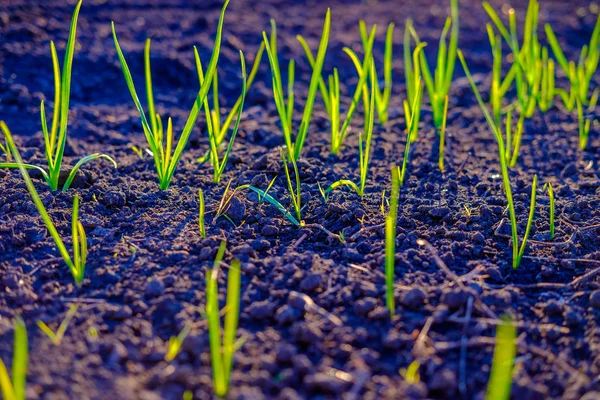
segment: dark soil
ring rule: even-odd
[[[397,244],[396,282],[397,316],[390,319],[385,305],[383,217],[380,210],[382,190],[389,192],[389,167],[401,163],[404,146],[402,39],[405,18],[412,17],[422,38],[435,50],[449,1],[349,1],[233,0],[227,12],[220,70],[223,106],[231,106],[240,91],[238,47],[251,59],[271,18],[277,19],[282,57],[298,60],[298,97],[303,98],[311,71],[294,36],[301,32],[315,48],[327,5],[332,8],[332,33],[325,70],[339,67],[346,97],[357,79],[342,46],[359,46],[358,19],[379,24],[376,57],[382,62],[383,29],[390,20],[397,24],[391,123],[376,129],[367,193],[363,200],[347,190],[336,191],[325,205],[316,186],[344,178],[358,179],[356,130],[361,129],[361,115],[339,158],[329,154],[329,125],[319,99],[300,166],[305,220],[345,234],[346,244],[330,239],[320,230],[295,228],[272,207],[248,193],[238,193],[228,212],[236,227],[223,218],[211,222],[227,182],[263,187],[277,175],[272,195],[289,205],[278,148],[283,142],[271,94],[270,72],[266,58],[247,100],[240,131],[221,185],[213,185],[211,167],[194,161],[208,149],[201,116],[169,190],[160,192],[150,156],[140,160],[129,146],[144,147],[143,131],[120,70],[110,34],[110,20],[114,20],[141,95],[144,39],[151,36],[155,89],[161,114],[173,116],[179,132],[197,91],[191,46],[198,45],[204,60],[208,60],[221,2],[208,0],[85,0],[79,22],[66,163],[73,165],[81,156],[98,151],[114,155],[120,166],[115,170],[107,162],[90,163],[69,193],[51,192],[39,178],[35,183],[55,222],[68,238],[71,202],[76,192],[82,196],[81,217],[89,237],[90,255],[84,284],[76,288],[17,172],[0,170],[0,357],[7,362],[12,351],[11,317],[22,314],[29,332],[28,399],[178,399],[189,389],[198,400],[213,397],[208,336],[203,316],[205,276],[222,238],[227,240],[226,262],[239,257],[243,270],[239,335],[245,340],[235,357],[230,398],[341,398],[346,399],[483,398],[489,377],[497,316],[508,313],[517,321],[519,338],[513,389],[514,399],[600,399],[600,278],[600,237],[599,136],[593,129],[587,150],[577,151],[577,121],[559,105],[527,122],[520,161],[511,173],[520,225],[524,228],[533,173],[554,185],[557,195],[557,237],[549,240],[548,199],[540,189],[531,243],[519,270],[511,269],[511,248],[496,145],[459,66],[452,90],[445,175],[436,168],[438,138],[425,111],[419,141],[413,146],[408,178],[401,191]],[[73,1],[1,0],[0,5],[0,116],[11,128],[25,160],[43,164],[39,101],[54,98],[49,40],[55,40],[62,60]],[[567,38],[567,54],[573,59],[591,34],[596,16],[587,12],[588,1],[541,1],[540,22],[550,22],[560,38]],[[461,46],[478,81],[488,83],[491,59],[484,23],[489,20],[478,1],[461,1]],[[73,301],[81,305],[61,345],[55,347],[34,323],[41,319],[56,328]],[[165,362],[166,340],[180,331],[187,321],[195,326],[174,362]],[[205,189],[208,238],[199,237],[197,189]],[[458,279],[440,270],[431,253],[416,243],[425,238]],[[420,383],[408,383],[398,371],[419,360]],[[301,292],[334,317],[307,308]],[[513,3],[523,17],[526,0]],[[224,296],[226,273],[218,278]]]

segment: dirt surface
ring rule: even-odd
[[[144,38],[151,37],[154,78],[159,113],[172,116],[179,132],[198,89],[191,46],[198,45],[204,60],[209,58],[221,1],[147,0],[86,0],[81,10],[73,75],[72,100],[66,163],[73,165],[81,156],[98,151],[113,155],[120,165],[115,170],[106,162],[90,163],[68,193],[51,192],[38,177],[35,184],[59,229],[69,238],[71,203],[76,192],[82,197],[81,218],[89,238],[90,255],[84,285],[76,287],[32,203],[19,173],[0,169],[0,357],[8,362],[12,349],[11,317],[21,314],[28,325],[30,355],[27,397],[49,399],[180,399],[187,389],[199,400],[213,397],[208,336],[202,312],[205,302],[205,274],[222,239],[227,238],[226,262],[238,257],[242,262],[242,303],[238,334],[245,340],[235,357],[230,398],[341,398],[346,399],[483,398],[488,381],[497,317],[508,312],[518,323],[519,342],[513,389],[514,399],[600,399],[600,280],[595,274],[600,267],[599,136],[594,128],[586,151],[577,151],[577,121],[559,105],[527,122],[520,161],[511,173],[520,225],[524,228],[533,173],[554,186],[557,194],[557,236],[549,240],[548,199],[540,190],[530,245],[520,268],[514,272],[496,145],[459,66],[451,93],[445,174],[437,170],[437,138],[426,106],[418,143],[413,146],[408,178],[401,190],[397,243],[396,284],[397,316],[390,320],[385,304],[383,215],[380,210],[382,190],[389,192],[390,166],[401,163],[406,134],[401,104],[405,96],[401,44],[405,17],[413,17],[420,36],[435,50],[448,1],[251,1],[233,0],[226,14],[224,45],[219,66],[223,106],[229,107],[240,93],[238,47],[251,59],[272,17],[278,22],[281,56],[298,60],[298,97],[303,98],[311,71],[294,36],[301,32],[315,48],[327,5],[332,8],[332,34],[324,71],[339,67],[345,98],[356,82],[354,67],[342,51],[343,45],[359,48],[358,19],[380,24],[375,56],[381,66],[384,28],[390,20],[396,22],[394,85],[388,126],[376,126],[367,192],[363,200],[347,190],[336,191],[325,204],[317,187],[342,178],[358,179],[357,131],[363,127],[360,114],[340,157],[329,155],[329,124],[319,98],[300,165],[305,220],[345,234],[345,245],[317,230],[292,227],[271,205],[258,205],[254,195],[238,192],[227,213],[237,227],[223,218],[212,221],[227,181],[264,187],[277,175],[271,194],[289,205],[278,149],[283,141],[271,94],[270,74],[266,56],[247,100],[240,131],[221,185],[212,185],[212,168],[194,161],[208,149],[203,116],[199,120],[169,190],[160,192],[150,156],[140,159],[129,146],[145,147],[141,124],[126,87],[110,35],[110,21],[114,19],[122,46],[142,95]],[[65,1],[1,0],[0,5],[0,116],[11,128],[26,161],[44,164],[38,102],[54,98],[49,40],[55,40],[62,60],[73,5]],[[540,21],[552,23],[572,59],[589,38],[595,21],[586,1],[542,1]],[[488,19],[478,1],[461,1],[461,46],[478,81],[488,83],[491,59],[484,23]],[[81,305],[61,345],[56,347],[34,324],[41,319],[55,329],[73,301]],[[165,362],[166,340],[179,332],[187,321],[195,326],[174,362]],[[205,189],[208,238],[199,237],[197,189]],[[420,361],[420,382],[409,384],[398,370]],[[440,269],[431,253],[416,242],[425,238],[458,279]],[[319,313],[294,292],[305,294],[331,315]],[[526,0],[513,3],[523,17]],[[218,278],[223,296],[226,273]]]

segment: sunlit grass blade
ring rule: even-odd
[[[87,253],[87,243],[84,231],[82,226],[78,219],[79,196],[75,196],[73,203],[72,218],[72,236],[74,257],[72,260],[69,254],[64,243],[46,210],[25,167],[19,152],[15,145],[11,134],[7,126],[4,121],[0,121],[0,128],[5,136],[9,147],[24,179],[27,188],[37,209],[41,216],[63,259],[69,268],[77,284],[80,285],[84,276]]]
[[[448,97],[446,96],[444,104],[444,110],[442,124],[440,132],[439,142],[438,161],[438,166],[440,171],[443,172],[445,171],[444,157],[445,145],[445,136],[447,120],[448,104]]]
[[[399,178],[398,167],[392,167],[391,174],[391,181],[392,187],[391,192],[389,213],[385,216],[385,236],[386,240],[385,255],[386,296],[386,304],[390,312],[390,316],[395,316],[395,310],[394,287],[395,263],[395,253],[396,227],[398,206],[399,194],[399,186],[400,182]]]
[[[48,336],[54,345],[58,346],[60,345],[68,327],[71,321],[75,315],[77,311],[78,307],[75,303],[69,309],[65,317],[59,326],[56,332],[52,331],[52,329],[46,324],[43,321],[39,320],[36,323],[40,330]]]
[[[296,161],[294,159],[290,159],[294,171],[295,181],[295,189],[294,189],[289,169],[287,165],[288,161],[284,150],[280,148],[280,153],[282,160],[286,177],[288,187],[288,191],[292,200],[292,204],[296,213],[296,217],[298,221],[302,221],[301,214],[301,195],[300,190],[301,190],[299,174]]]
[[[265,191],[255,187],[251,185],[242,185],[238,187],[237,186],[236,190],[248,189],[256,193],[259,197],[259,201],[266,201],[277,208],[292,224],[298,227],[302,227],[303,223],[295,218],[282,204]]]
[[[270,40],[267,36],[266,32],[263,32],[263,38],[271,68],[273,91],[274,99],[280,120],[289,158],[297,161],[305,142],[311,120],[317,89],[322,78],[321,74],[329,40],[331,19],[329,8],[326,14],[317,55],[314,60],[314,64],[301,122],[296,137],[292,138],[292,128],[291,114],[294,107],[293,75],[294,67],[294,61],[290,61],[290,66],[288,74],[288,99],[285,99],[283,83],[279,66],[279,57],[277,47],[277,35],[275,22],[271,20],[271,33]]]
[[[200,110],[211,86],[216,69],[220,53],[225,12],[230,0],[225,0],[220,15],[212,53],[203,83],[200,88],[196,98],[174,150],[171,149],[173,142],[173,135],[170,121],[168,122],[167,137],[164,136],[160,115],[156,114],[150,117],[153,122],[149,123],[136,91],[134,83],[128,66],[118,41],[114,23],[112,21],[112,31],[113,39],[123,73],[131,96],[140,115],[143,130],[151,152],[153,156],[161,190],[166,190],[169,186],[178,163],[186,146],[197,119]],[[149,55],[145,59],[146,87],[152,86],[150,71],[150,59]],[[148,108],[153,107],[153,94],[149,94],[148,100],[152,105]],[[147,42],[146,51],[149,54],[149,42]],[[207,115],[207,122],[211,119],[211,115]]]
[[[198,221],[199,231],[202,238],[206,238],[205,217],[205,207],[204,194],[202,189],[198,189],[199,201],[199,212]]]
[[[25,400],[26,388],[26,382],[28,358],[28,341],[26,329],[23,320],[19,317],[14,319],[14,337],[13,348],[12,371],[12,382],[4,362],[0,358],[0,393],[2,393],[2,398],[6,400]]]
[[[533,217],[535,205],[535,191],[537,183],[537,177],[535,174],[533,179],[531,201],[528,221],[525,235],[521,244],[519,244],[519,239],[517,229],[516,213],[508,169],[508,155],[505,145],[503,135],[486,106],[472,77],[462,52],[459,49],[458,55],[468,80],[488,124],[493,133],[498,145],[500,167],[505,194],[507,198],[511,226],[512,242],[512,265],[514,269],[518,268],[525,249],[528,236]]]
[[[493,358],[490,379],[488,383],[485,400],[509,400],[511,392],[513,370],[515,361],[516,351],[516,329],[509,317],[503,317],[503,323],[498,325],[496,329],[496,341]]]
[[[555,194],[551,183],[545,183],[543,189],[547,191],[549,199],[549,208],[550,206],[549,215],[549,221],[550,239],[553,240],[555,236]]]
[[[169,339],[167,352],[165,354],[165,361],[169,362],[174,360],[181,350],[182,345],[185,339],[189,334],[191,330],[191,324],[186,323],[180,333],[176,337],[172,337]]]

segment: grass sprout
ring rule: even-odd
[[[248,189],[256,193],[259,198],[259,202],[266,201],[270,204],[274,206],[295,226],[300,227],[304,225],[304,222],[295,218],[279,201],[274,198],[264,190],[255,187],[251,185],[242,185],[238,187],[237,186],[236,190]]]
[[[82,224],[79,219],[79,198],[76,194],[73,201],[72,218],[72,237],[73,259],[69,254],[63,241],[39,196],[24,164],[10,132],[4,121],[0,121],[0,128],[6,137],[8,145],[24,179],[27,188],[37,209],[41,216],[60,253],[71,272],[78,286],[84,279],[85,268],[87,257],[87,238]]]
[[[369,104],[367,111],[366,121],[364,129],[364,134],[359,132],[359,158],[360,180],[359,185],[347,179],[341,179],[331,184],[324,192],[325,199],[334,189],[344,186],[350,186],[361,198],[364,196],[370,158],[372,137],[374,125],[375,103],[375,76],[374,72],[371,72],[370,76],[371,84],[371,90]],[[372,62],[369,69],[373,70]]]
[[[26,388],[26,382],[28,358],[28,339],[25,324],[21,318],[14,319],[14,337],[13,348],[12,371],[12,380],[3,361],[0,358],[0,391],[4,400],[25,400]]]
[[[219,308],[217,279],[225,248],[225,242],[221,242],[213,267],[206,274],[206,316],[208,324],[214,391],[217,396],[225,396],[229,389],[231,372],[233,364],[233,356],[237,347],[236,340],[236,332],[238,323],[240,307],[240,294],[241,278],[240,261],[236,259],[230,263],[228,275],[226,308],[223,335],[221,335],[221,325]]]
[[[375,26],[364,42],[365,55],[362,66],[357,55],[350,49],[345,46],[344,50],[350,57],[353,61],[359,75],[359,79],[345,117],[342,122],[340,107],[340,90],[338,70],[334,67],[333,74],[328,77],[328,85],[321,75],[319,78],[319,88],[330,120],[331,128],[331,154],[338,154],[345,139],[349,132],[351,122],[359,102],[361,94],[364,94],[367,89],[365,87],[369,73],[369,61],[372,57],[372,52],[376,28]],[[315,68],[315,59],[305,39],[299,34],[297,38],[304,50],[311,67]]]
[[[507,198],[511,226],[512,242],[512,265],[514,269],[518,268],[525,251],[535,209],[537,181],[537,174],[533,178],[529,211],[525,232],[521,242],[519,242],[516,214],[508,169],[507,157],[508,157],[503,135],[483,101],[469,70],[467,64],[461,51],[459,50],[458,55],[470,84],[490,128],[494,135],[498,145],[501,172],[505,194]]]
[[[211,126],[214,132],[216,132],[215,139],[217,146],[221,146],[228,132],[235,115],[241,111],[246,95],[249,91],[254,81],[259,69],[265,47],[264,42],[261,42],[258,50],[254,57],[254,60],[242,94],[240,95],[227,115],[223,122],[219,100],[219,94],[218,71],[213,75],[212,90],[212,109],[205,115],[210,116]],[[204,156],[200,157],[197,161],[203,163],[210,159],[210,149]],[[202,64],[197,64],[197,69],[200,70]],[[194,47],[196,55],[197,50]]]
[[[206,116],[207,128],[210,146],[209,155],[214,171],[213,183],[219,183],[227,163],[238,130],[246,94],[247,87],[246,66],[243,51],[239,51],[240,57],[242,76],[242,93],[240,97],[240,101],[236,108],[238,112],[235,124],[223,158],[220,162],[219,160],[218,147],[225,137],[220,135],[223,133],[220,127],[217,117],[213,109],[211,112],[207,97],[205,97],[203,103]],[[194,51],[196,66],[201,88],[204,83],[204,74],[199,54],[195,46]],[[218,100],[216,100],[215,109],[218,109]],[[218,91],[213,98],[218,99],[218,93]],[[224,134],[228,133],[226,128]],[[224,127],[228,128],[229,123]],[[216,71],[214,76],[217,76]]]
[[[438,166],[440,171],[443,172],[445,171],[444,157],[445,143],[445,137],[447,120],[448,102],[448,96],[446,96],[444,103],[444,109],[442,127],[440,130],[439,146],[438,159]]]
[[[420,59],[422,67],[422,72],[433,112],[434,123],[437,128],[441,128],[443,123],[444,105],[445,99],[450,90],[453,78],[456,60],[459,32],[459,19],[458,0],[451,0],[451,16],[447,17],[440,37],[438,51],[436,66],[432,75],[424,53],[420,53]],[[406,30],[408,30],[418,46],[421,42],[417,33],[414,27],[411,19],[407,19]],[[405,44],[405,61],[407,57],[407,49]]]
[[[406,28],[405,27],[403,48],[404,52],[405,80],[406,83],[407,97],[403,102],[409,140],[413,142],[417,140],[418,136],[418,127],[420,120],[422,102],[421,73],[421,69],[419,59],[422,50],[427,44],[422,42],[417,43],[411,57],[411,39],[410,30],[411,22],[409,18]]]
[[[503,100],[511,86],[512,82],[514,81],[517,70],[517,64],[513,63],[506,75],[502,79],[502,60],[503,60],[501,36],[495,33],[492,25],[488,23],[486,26],[489,40],[492,50],[493,65],[492,70],[492,82],[490,90],[490,103],[494,118],[497,124],[500,124],[501,116],[503,106]]]
[[[399,192],[399,176],[398,167],[393,167],[391,171],[392,186],[389,211],[385,218],[385,236],[386,240],[385,255],[386,296],[386,304],[392,317],[395,315],[394,284],[395,266],[395,261],[396,229],[398,206]]]
[[[60,345],[68,327],[71,321],[75,315],[79,307],[73,303],[67,312],[65,317],[59,326],[56,332],[52,331],[47,324],[40,320],[39,319],[36,323],[40,330],[46,334],[50,339],[54,345],[58,346]]]
[[[226,0],[221,11],[212,54],[203,82],[199,90],[195,101],[186,121],[185,125],[174,150],[173,151],[174,138],[171,118],[168,119],[166,132],[163,128],[162,119],[155,109],[150,64],[150,42],[146,41],[145,52],[145,77],[148,107],[148,118],[147,118],[136,91],[130,71],[118,41],[114,23],[112,21],[112,30],[113,38],[125,79],[132,98],[140,115],[142,125],[146,139],[153,157],[161,190],[167,190],[169,186],[178,163],[181,157],[198,117],[199,112],[209,91],[217,66],[221,46],[223,25],[225,12],[230,0]],[[208,114],[207,120],[211,118]]]
[[[295,181],[295,190],[293,185],[288,165],[288,161],[284,150],[280,148],[280,152],[285,173],[289,193],[292,200],[292,204],[295,211],[296,217],[298,221],[302,223],[301,212],[302,208],[301,203],[301,191],[300,178],[298,170],[296,161],[294,159],[290,159],[294,171]]]
[[[167,351],[165,355],[165,361],[169,362],[174,360],[179,353],[180,353],[183,342],[189,334],[191,330],[191,325],[186,323],[180,333],[176,336],[170,338],[168,342],[168,347]]]
[[[54,113],[50,130],[48,126],[44,102],[41,102],[40,111],[41,122],[44,139],[44,153],[48,166],[48,171],[35,165],[12,162],[0,162],[0,168],[15,169],[19,168],[34,169],[39,171],[51,190],[58,190],[60,182],[62,165],[67,136],[68,118],[71,86],[72,66],[76,41],[77,23],[82,0],[79,0],[73,13],[61,74],[56,48],[52,40],[50,44],[53,65],[55,86]],[[88,162],[99,159],[107,159],[117,168],[116,161],[106,154],[95,153],[81,158],[70,171],[62,188],[63,192],[68,190],[81,167]],[[8,154],[8,149],[3,146],[2,150]]]
[[[550,239],[553,240],[555,236],[555,193],[551,184],[552,183],[545,183],[543,189],[547,192],[549,199],[550,206],[549,217],[550,235]]]
[[[292,140],[294,101],[295,97],[294,88],[295,62],[291,60],[288,65],[287,100],[284,93],[285,91],[281,74],[277,45],[277,34],[275,21],[271,19],[271,34],[269,39],[264,31],[263,36],[271,68],[273,94],[281,125],[289,159],[298,160],[306,138],[312,115],[317,90],[320,82],[322,69],[329,40],[331,16],[328,8],[323,27],[322,34],[316,58],[314,64],[302,118],[296,137]]]
[[[589,44],[582,47],[577,65],[574,61],[568,61],[551,26],[547,24],[544,26],[547,39],[550,46],[551,47],[559,65],[571,83],[571,87],[572,91],[582,104],[586,106],[589,104],[589,90],[600,59],[600,14],[596,22]],[[573,100],[566,100],[571,97],[563,90],[558,90],[558,94],[564,101],[565,105],[570,111],[573,110]]]
[[[199,231],[202,238],[206,238],[205,217],[205,203],[203,190],[201,188],[198,190],[199,202],[199,210],[198,221]]]
[[[487,389],[485,398],[488,400],[506,400],[510,399],[513,371],[516,353],[516,329],[509,317],[502,317],[503,323],[498,325],[496,329],[496,344],[495,344],[490,378]]]
[[[415,359],[406,369],[402,368],[399,373],[403,376],[407,383],[412,385],[420,383],[420,376],[419,369],[421,365],[419,361]]]

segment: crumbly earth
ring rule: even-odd
[[[207,149],[204,116],[200,117],[169,190],[159,191],[151,157],[138,158],[130,146],[145,147],[141,124],[126,87],[109,32],[112,19],[142,96],[144,38],[151,37],[155,90],[160,114],[172,116],[178,133],[198,90],[191,46],[197,45],[205,62],[209,58],[221,2],[173,0],[85,0],[79,21],[66,164],[93,152],[107,152],[119,162],[117,170],[104,161],[87,164],[69,192],[52,192],[34,175],[37,189],[61,233],[70,238],[70,207],[76,192],[82,197],[81,218],[89,239],[89,258],[84,285],[76,287],[29,196],[19,173],[0,169],[0,357],[7,363],[12,353],[11,317],[22,315],[29,333],[28,399],[180,399],[187,389],[199,400],[213,397],[208,335],[203,313],[206,275],[221,240],[227,240],[226,262],[239,257],[243,271],[239,335],[244,341],[235,358],[229,398],[483,399],[489,377],[496,325],[502,314],[512,315],[518,327],[518,347],[512,396],[516,399],[600,399],[600,279],[599,134],[594,126],[586,151],[577,150],[577,120],[558,103],[547,113],[527,121],[520,160],[511,173],[521,233],[526,219],[533,174],[556,187],[557,238],[549,240],[548,199],[540,187],[531,240],[520,268],[513,270],[505,199],[500,179],[497,147],[459,65],[451,92],[445,174],[437,169],[438,140],[426,102],[419,139],[412,148],[407,181],[401,190],[396,259],[396,315],[391,319],[385,305],[382,191],[389,193],[390,167],[402,162],[406,135],[401,101],[405,98],[401,44],[405,18],[412,17],[432,59],[449,1],[351,1],[233,0],[226,14],[224,44],[219,66],[222,105],[229,108],[240,93],[238,48],[251,60],[271,17],[277,19],[281,57],[297,59],[297,97],[303,102],[310,69],[294,36],[301,32],[315,49],[327,5],[332,9],[333,26],[325,70],[339,67],[345,103],[356,82],[356,73],[342,46],[359,47],[358,19],[379,24],[375,56],[381,66],[385,25],[395,21],[394,82],[389,124],[376,127],[367,191],[363,199],[345,189],[334,192],[325,204],[317,187],[342,178],[358,179],[357,133],[362,127],[362,114],[358,115],[340,157],[329,154],[329,124],[319,99],[299,166],[302,184],[303,216],[307,224],[318,224],[335,233],[344,232],[345,244],[316,229],[294,228],[276,209],[246,192],[237,192],[227,211],[233,225],[223,217],[212,221],[228,180],[233,187],[249,183],[263,188],[276,176],[271,195],[289,205],[278,147],[284,143],[271,95],[269,66],[265,58],[247,100],[240,131],[221,184],[212,184],[212,167],[195,162]],[[25,160],[44,165],[38,103],[54,98],[49,42],[53,38],[62,59],[73,1],[0,0],[0,117],[10,125]],[[587,1],[541,1],[540,22],[551,22],[572,59],[590,36],[596,16],[590,13]],[[478,82],[488,88],[491,57],[484,25],[488,18],[478,1],[461,1],[461,45]],[[35,326],[38,319],[56,328],[74,301],[80,307],[60,346],[56,346]],[[165,362],[166,342],[188,323],[194,326],[175,361]],[[203,240],[198,233],[198,187],[206,191],[208,236]],[[401,371],[417,360],[420,380],[408,382]],[[419,238],[428,240],[437,255],[416,243]],[[218,278],[224,300],[226,276],[223,271]],[[523,17],[526,0],[512,3]],[[503,1],[491,1],[498,10]]]

